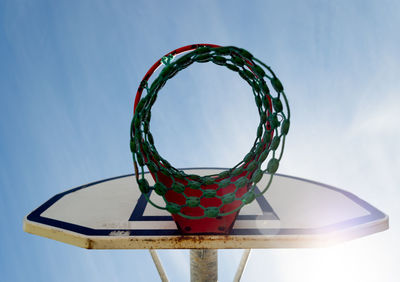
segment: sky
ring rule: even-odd
[[[252,250],[242,281],[398,281],[400,276],[399,207],[400,129],[399,123],[400,91],[400,5],[398,1],[210,1],[14,1],[0,0],[0,221],[0,271],[3,281],[158,281],[157,273],[147,250],[87,250],[24,233],[22,227],[23,217],[55,194],[86,183],[133,172],[129,147],[129,130],[135,93],[140,81],[150,66],[164,54],[179,47],[195,43],[208,43],[246,48],[257,58],[271,66],[283,83],[292,111],[291,126],[279,173],[311,179],[350,191],[389,215],[390,230],[328,248]],[[258,117],[249,86],[233,73],[211,64],[192,65],[166,84],[152,110],[151,128],[158,151],[176,167],[232,167],[248,152],[255,136]],[[171,281],[189,281],[189,252],[184,250],[158,252]],[[240,259],[241,250],[220,250],[219,255],[219,281],[231,281]]]

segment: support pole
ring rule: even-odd
[[[237,271],[233,280],[235,282],[239,282],[240,280],[246,265],[251,249],[245,249],[242,255],[241,261],[240,262]]]
[[[158,256],[156,251],[152,249],[149,250],[154,263],[159,274],[160,278],[162,282],[167,282],[169,281],[161,263],[161,262]]]
[[[191,282],[216,282],[218,279],[218,249],[191,249],[190,252],[190,264]]]

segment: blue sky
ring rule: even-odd
[[[69,188],[97,180],[133,172],[129,147],[129,129],[134,97],[138,84],[149,67],[162,55],[181,46],[194,43],[210,43],[243,47],[273,68],[284,84],[292,110],[292,124],[283,161],[278,172],[319,181],[351,191],[390,215],[391,226],[389,231],[327,249],[305,250],[253,250],[243,278],[246,281],[300,281],[397,281],[400,273],[397,263],[400,259],[399,227],[400,139],[398,110],[400,105],[400,37],[398,31],[400,24],[400,5],[398,1],[250,1],[130,1],[3,1],[0,5],[0,215],[1,222],[0,249],[0,271],[3,281],[157,281],[157,274],[147,251],[89,251],[24,233],[21,228],[23,217],[53,195]],[[250,147],[255,134],[258,117],[246,83],[227,70],[208,64],[192,66],[167,83],[153,109],[152,128],[158,150],[177,167],[213,166],[230,167],[240,160]],[[187,281],[189,276],[188,251],[161,251],[160,255],[171,281]],[[240,258],[240,250],[220,251],[220,281],[231,281]]]

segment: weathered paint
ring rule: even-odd
[[[257,249],[280,248],[302,248],[325,247],[385,230],[388,228],[388,219],[386,216],[382,221],[366,224],[353,229],[323,234],[293,235],[273,235],[269,236],[263,235],[244,236],[218,235],[197,235],[165,236],[88,236],[28,221],[25,217],[24,224],[24,231],[30,233],[69,244],[88,249]]]

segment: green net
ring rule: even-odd
[[[162,58],[163,68],[157,78],[149,86],[146,78],[140,85],[148,92],[137,104],[131,125],[130,145],[134,163],[136,179],[139,187],[149,203],[158,208],[167,210],[172,214],[177,214],[188,219],[198,219],[206,217],[214,218],[231,214],[237,211],[245,205],[251,203],[254,199],[267,191],[278,168],[282,157],[285,144],[285,139],[290,127],[290,110],[283,86],[270,67],[266,65],[244,49],[231,46],[227,47],[218,47],[200,46],[194,50],[175,58],[171,55]],[[253,94],[260,118],[255,140],[248,154],[234,167],[218,174],[203,176],[188,174],[174,167],[158,153],[150,129],[151,109],[156,101],[159,92],[167,81],[194,62],[202,63],[211,62],[220,66],[224,66],[235,72],[250,85]],[[261,192],[256,192],[255,186],[262,178],[265,173],[269,176],[266,186]],[[164,199],[165,206],[158,205],[151,200],[149,195],[152,190]],[[145,166],[154,178],[155,184],[151,186],[145,178]],[[206,199],[214,199],[213,205],[205,204]],[[191,213],[190,208],[195,208],[201,212]],[[271,93],[267,82],[273,87],[275,93]],[[261,167],[263,163],[267,163],[266,168]]]

